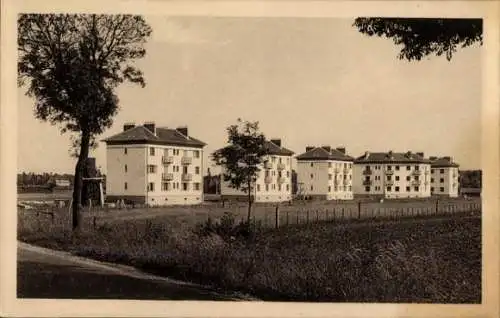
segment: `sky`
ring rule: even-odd
[[[227,138],[226,127],[237,122],[237,118],[259,122],[261,131],[269,138],[281,138],[283,146],[299,154],[304,152],[306,146],[345,146],[349,155],[356,157],[367,151],[424,152],[426,156],[451,156],[465,169],[480,168],[481,106],[481,48],[477,46],[458,50],[450,62],[443,57],[432,56],[419,62],[410,62],[396,58],[400,48],[389,39],[364,36],[352,26],[353,19],[333,18],[169,17],[163,16],[145,16],[146,20],[154,30],[146,46],[147,56],[135,64],[143,70],[147,84],[145,88],[125,83],[116,90],[120,102],[120,110],[111,127],[98,140],[121,132],[126,121],[139,124],[154,120],[157,126],[174,128],[187,125],[190,135],[207,143],[205,154],[225,145]],[[34,100],[24,96],[24,88],[18,88],[18,172],[46,172],[73,173],[76,161],[69,156],[70,136],[60,134],[58,127],[35,119],[33,115]],[[104,173],[106,169],[105,144],[101,143],[92,153]]]

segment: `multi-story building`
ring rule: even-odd
[[[106,188],[107,200],[114,201],[120,199],[131,202],[144,203],[151,205],[195,204],[203,202],[203,188],[202,179],[204,142],[189,136],[187,127],[173,129],[158,127],[152,121],[143,125],[125,124],[122,132],[104,140],[107,145],[107,167]]]
[[[458,197],[459,191],[459,165],[453,161],[451,157],[448,156],[444,157],[428,157],[431,162],[431,195],[439,195],[453,197]]]
[[[293,152],[283,147],[280,139],[272,139],[266,142],[267,154],[264,159],[264,163],[259,167],[260,171],[252,187],[251,197],[254,202],[277,202],[288,201],[292,199],[291,168]],[[223,176],[221,182],[220,187],[221,195],[224,200],[247,200],[248,196],[247,192],[231,187],[229,182],[223,180]],[[222,167],[222,174],[224,174],[224,167]]]
[[[421,152],[413,153],[409,151],[405,153],[387,152],[367,152],[354,161],[354,193],[356,197],[371,196],[389,198],[420,198],[429,197],[431,188],[430,181],[430,176],[431,168],[430,161],[424,158],[424,153]]]
[[[348,200],[353,199],[352,183],[353,181],[353,158],[347,155],[344,147],[333,148],[329,146],[315,147],[307,146],[305,152],[296,157],[297,161],[297,170],[298,196],[330,200]]]

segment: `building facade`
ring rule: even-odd
[[[452,157],[430,157],[431,165],[431,194],[434,195],[439,196],[458,197],[459,193],[459,165],[453,161]]]
[[[144,203],[154,206],[160,205],[197,204],[203,202],[203,150],[205,143],[188,135],[188,127],[173,129],[158,127],[152,121],[143,125],[125,124],[122,132],[106,139],[107,156],[106,161],[107,166],[106,189],[107,200],[112,202],[121,199],[129,202]]]
[[[413,153],[409,151],[405,153],[390,152],[367,152],[354,161],[354,195],[359,197],[404,198],[421,198],[430,197],[431,193],[431,166],[430,161],[424,158],[424,152]]]
[[[294,153],[292,151],[282,147],[280,139],[273,139],[265,143],[268,153],[264,159],[264,163],[259,167],[260,169],[255,182],[252,186],[251,195],[253,202],[280,202],[292,200],[292,157]],[[224,181],[223,177],[225,170],[222,165],[220,189],[222,200],[237,200],[246,201],[248,198],[248,192],[231,187],[229,181]]]
[[[297,161],[297,177],[298,189],[297,196],[300,197],[321,199],[328,200],[349,200],[353,199],[353,191],[352,187],[353,179],[353,158],[345,154],[345,148],[341,147],[333,149],[331,146],[313,147],[307,146],[305,152],[296,157]]]

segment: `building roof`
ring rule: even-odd
[[[435,158],[437,159],[432,158],[431,161],[431,165],[433,168],[437,168],[454,167],[458,168],[459,166],[457,163],[453,162],[452,158],[450,157],[442,157],[440,158]]]
[[[264,146],[267,150],[270,155],[287,156],[291,156],[295,153],[294,152],[290,150],[278,145],[271,141],[266,141]]]
[[[355,159],[352,157],[347,155],[340,151],[336,149],[330,149],[330,152],[322,147],[316,147],[312,149],[303,153],[295,158],[299,161],[321,161],[325,160],[346,161],[352,161]]]
[[[390,151],[388,152],[367,152],[363,155],[355,159],[355,164],[374,163],[386,164],[393,163],[402,163],[400,164],[409,163],[430,163],[430,161],[424,157],[421,153],[405,152],[394,152]]]
[[[204,142],[192,137],[183,135],[182,133],[175,129],[164,128],[160,127],[156,128],[156,135],[144,126],[137,126],[112,136],[104,140],[108,145],[140,144],[174,145],[181,146],[186,146],[200,148],[206,145]]]

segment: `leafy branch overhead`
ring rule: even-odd
[[[445,55],[449,61],[458,48],[464,48],[472,45],[476,43],[482,45],[483,26],[482,19],[445,19],[423,18],[372,18],[360,17],[355,19],[354,24],[358,31],[369,36],[375,36],[392,38],[396,45],[403,45],[398,57],[401,59],[414,60],[420,60],[424,57],[434,54],[437,56]]]

